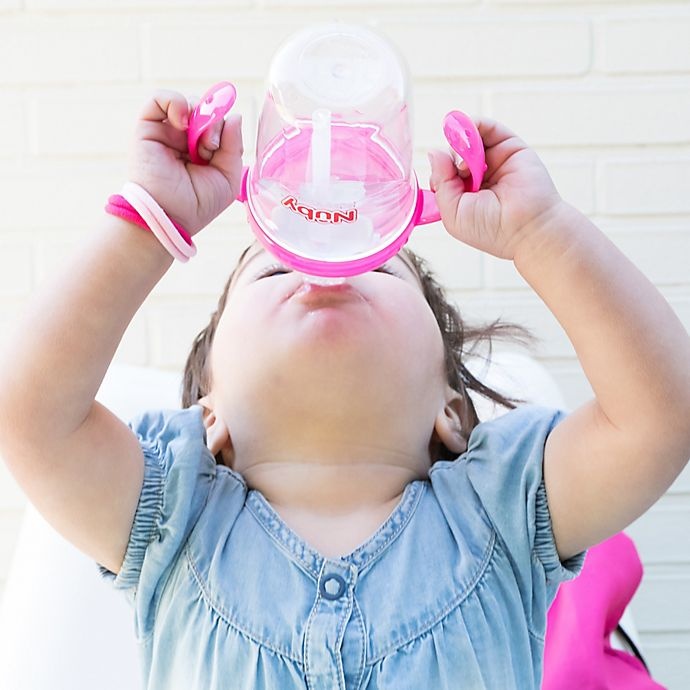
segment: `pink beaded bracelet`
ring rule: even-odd
[[[171,220],[149,193],[138,184],[129,182],[124,185],[121,195],[113,195],[109,197],[105,210],[110,213],[151,231],[170,254],[179,261],[184,262],[196,254],[196,248],[189,233],[180,225]]]

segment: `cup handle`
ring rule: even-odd
[[[440,212],[436,201],[434,192],[426,189],[420,189],[419,192],[417,206],[417,216],[415,221],[415,225],[423,225],[439,221],[441,218]]]
[[[236,88],[229,82],[219,82],[210,88],[204,95],[191,114],[187,131],[187,144],[191,162],[200,165],[206,165],[209,163],[199,156],[197,148],[200,137],[213,123],[227,114],[235,102],[236,98]]]
[[[444,117],[443,128],[444,134],[448,142],[455,152],[461,157],[468,167],[470,174],[468,191],[476,192],[480,189],[487,166],[485,159],[485,153],[482,139],[476,126],[470,117],[460,111],[451,111]]]

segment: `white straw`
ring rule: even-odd
[[[325,108],[321,108],[314,111],[312,115],[313,131],[312,129],[311,150],[312,182],[315,188],[320,191],[326,189],[330,183],[331,169],[331,111]]]

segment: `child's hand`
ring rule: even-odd
[[[562,201],[546,169],[536,153],[512,132],[496,121],[486,119],[476,122],[485,147],[487,169],[482,187],[478,193],[464,193],[463,177],[467,177],[466,165],[456,166],[450,155],[440,151],[434,151],[429,155],[432,169],[430,185],[435,194],[444,226],[451,235],[462,242],[498,257],[513,260],[518,245],[534,225],[534,221],[556,209]]]
[[[191,164],[187,149],[187,122],[193,107],[182,94],[171,91],[158,91],[143,109],[137,124],[130,154],[129,179],[143,187],[167,213],[193,235],[198,232],[232,203],[240,191],[243,151],[240,115],[231,115],[225,122],[221,119],[205,132],[199,141],[198,151],[201,157],[210,162],[208,166]]]

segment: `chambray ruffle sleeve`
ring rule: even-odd
[[[144,479],[122,567],[117,575],[97,563],[100,574],[117,589],[124,591],[128,600],[135,608],[135,625],[138,639],[144,638],[152,626],[157,602],[206,503],[216,474],[216,462],[207,446],[201,406],[194,406],[183,410],[167,410],[146,412],[128,424],[137,437],[144,455]]]
[[[459,500],[467,489],[476,495],[496,535],[496,559],[508,564],[517,583],[530,629],[537,636],[542,637],[545,614],[556,593],[559,584],[578,575],[584,563],[585,551],[562,562],[556,549],[543,474],[544,447],[549,433],[566,415],[561,411],[526,404],[493,420],[479,424],[471,434],[466,452],[453,462],[440,462],[434,478],[452,520],[463,521],[463,506]]]

